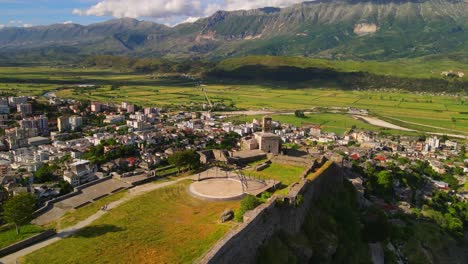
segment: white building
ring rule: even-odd
[[[433,137],[431,137],[427,138],[426,142],[429,146],[432,149],[436,149],[440,147],[440,139],[439,139],[435,136]]]
[[[10,107],[15,107],[19,104],[22,104],[27,103],[27,97],[25,96],[22,96],[18,97],[8,97],[8,103]]]
[[[69,182],[72,186],[77,186],[92,180],[96,179],[96,175],[95,174],[97,171],[97,167],[94,165],[89,162],[91,161],[85,160],[77,160],[75,161],[67,167],[69,167],[68,171],[65,172],[63,177],[65,181]]]
[[[125,116],[121,115],[108,115],[104,121],[104,123],[113,124],[121,123],[121,122],[125,121]]]
[[[76,130],[77,129],[83,125],[83,118],[80,116],[71,116],[69,119],[69,123],[71,127],[72,130]]]

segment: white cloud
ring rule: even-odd
[[[225,7],[224,9],[229,11],[236,10],[245,10],[257,8],[268,7],[285,7],[294,4],[303,2],[306,0],[259,0],[247,1],[229,0],[225,0]]]
[[[111,16],[119,18],[125,17],[136,18],[143,17],[164,18],[178,16],[198,16],[202,11],[202,4],[200,0],[143,0],[139,1],[125,0],[104,0],[85,10],[77,9],[73,10],[73,14],[83,15],[106,16]]]
[[[283,7],[302,2],[305,0],[101,0],[96,4],[86,9],[74,9],[72,14],[91,16],[112,16],[118,18],[128,17],[133,18],[139,18],[144,17],[164,20],[176,18],[183,18],[177,21],[192,22],[201,17],[205,17],[211,15],[219,10],[225,10],[229,11],[238,10],[242,10],[265,7]]]
[[[64,21],[62,24],[66,25],[69,24],[73,24],[73,21]]]
[[[0,25],[0,29],[4,27],[26,27],[24,28],[28,27],[32,27],[34,25],[32,24],[26,23],[21,20],[10,20],[7,25]]]
[[[6,25],[0,24],[0,29],[4,28],[5,26]]]
[[[187,23],[192,23],[196,21],[202,17],[189,17],[184,20],[185,21],[180,22],[180,24]]]
[[[21,24],[24,22],[20,20],[11,20],[7,23],[12,24]]]

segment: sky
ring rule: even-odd
[[[25,27],[63,23],[75,23],[85,25],[108,20],[114,18],[130,17],[142,20],[147,20],[162,23],[168,25],[173,25],[184,22],[191,22],[201,17],[206,17],[219,10],[241,10],[264,7],[282,7],[301,2],[305,0],[0,0],[0,28],[5,27]]]

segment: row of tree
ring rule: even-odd
[[[466,91],[468,88],[468,82],[462,79],[418,78],[412,78],[383,75],[379,75],[366,72],[340,72],[332,69],[318,68],[304,68],[292,66],[284,66],[274,67],[258,65],[241,66],[233,70],[218,67],[206,72],[205,78],[210,78],[218,81],[221,79],[228,80],[232,80],[238,83],[243,80],[251,83],[252,81],[263,82],[268,82],[275,81],[288,83],[289,87],[294,88],[299,88],[315,86],[335,86],[344,89],[379,89],[394,88],[414,91],[431,92],[455,92]]]
[[[159,58],[139,58],[123,57],[104,55],[98,55],[89,57],[83,61],[82,65],[86,67],[112,68],[125,71],[133,71],[147,73],[176,73],[183,74],[188,73],[195,74],[200,73],[214,66],[214,64],[209,62],[205,62],[198,60],[188,60],[178,61]]]

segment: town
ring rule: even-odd
[[[23,192],[48,192],[47,198],[51,198],[50,193],[57,195],[59,190],[40,189],[37,185],[48,181],[50,187],[62,181],[74,187],[107,176],[114,171],[141,174],[169,164],[166,159],[177,151],[190,150],[202,153],[204,149],[226,149],[230,156],[236,156],[237,151],[251,151],[258,149],[271,154],[277,155],[289,150],[301,150],[312,156],[324,155],[328,157],[338,154],[348,161],[360,161],[381,166],[391,163],[395,164],[404,170],[417,161],[427,162],[432,170],[439,175],[454,175],[446,182],[433,180],[432,183],[443,189],[449,189],[449,184],[456,186],[465,184],[466,180],[464,176],[468,173],[467,160],[463,158],[466,151],[466,145],[446,137],[428,136],[416,137],[395,135],[388,136],[370,131],[361,131],[352,129],[344,135],[322,132],[321,125],[309,124],[299,127],[270,120],[271,130],[280,141],[273,149],[269,149],[261,144],[262,138],[254,134],[262,129],[262,120],[255,119],[251,122],[242,123],[230,121],[224,113],[171,111],[156,107],[143,108],[124,102],[118,105],[93,102],[86,103],[55,98],[49,99],[48,105],[41,105],[35,97],[7,97],[0,99],[0,124],[3,132],[0,147],[2,185],[12,194]],[[44,168],[44,164],[49,169],[51,164],[57,165],[53,174],[64,176],[52,184]],[[462,191],[460,197],[468,198]],[[367,114],[365,110],[360,110],[360,114]],[[354,114],[359,110],[350,109]],[[283,145],[283,152],[279,145]]]

